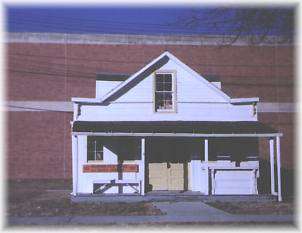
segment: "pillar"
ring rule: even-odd
[[[71,194],[74,196],[77,194],[77,190],[78,172],[78,137],[76,135],[72,135],[72,179],[73,189]]]
[[[209,173],[208,158],[209,158],[208,153],[208,139],[205,139],[204,142],[204,157],[206,165],[206,189],[205,191],[206,195],[209,195]]]
[[[272,195],[276,195],[277,194],[275,190],[275,179],[274,162],[274,153],[275,155],[274,146],[274,140],[272,137],[270,140],[269,138],[270,154],[270,170],[271,186],[271,193]]]
[[[278,136],[276,137],[277,149],[277,172],[278,178],[277,176],[278,180],[278,200],[279,202],[282,201],[281,186],[281,160],[280,143],[280,137]]]
[[[140,169],[141,186],[140,189],[141,187],[141,195],[145,195],[145,138],[142,138],[141,141],[141,158],[139,170]]]

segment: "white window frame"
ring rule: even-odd
[[[176,96],[177,98],[176,77],[176,71],[174,70],[159,70],[155,72],[154,73],[153,92],[153,109],[155,113],[176,113],[177,109],[177,100]],[[172,76],[172,108],[170,109],[156,109],[156,79],[158,74],[171,74]]]

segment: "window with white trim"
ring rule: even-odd
[[[87,139],[87,162],[93,162],[102,161],[103,159],[103,145],[102,141],[100,137],[96,137],[88,136]]]
[[[157,72],[155,75],[155,111],[158,112],[170,112],[175,110],[175,98],[174,73],[170,72]]]

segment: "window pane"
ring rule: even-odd
[[[172,75],[170,74],[165,74],[164,77],[164,82],[172,82]]]
[[[173,109],[172,92],[157,92],[155,96],[156,106],[156,110],[161,109]]]
[[[159,109],[163,109],[164,107],[164,103],[163,101],[164,97],[164,93],[161,92],[157,93],[159,92],[155,93],[155,104],[156,110]]]
[[[156,74],[156,81],[160,82],[164,82],[164,74]]]
[[[166,92],[165,91],[164,100],[164,108],[167,109],[171,109],[173,108],[172,101],[172,93]]]
[[[166,83],[165,84],[164,90],[167,91],[172,91],[172,83],[168,83],[170,82]]]
[[[156,91],[164,91],[164,83],[162,82],[158,82],[157,80],[156,85]]]

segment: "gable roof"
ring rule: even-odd
[[[136,85],[144,78],[150,75],[150,74],[164,65],[171,59],[194,77],[202,82],[221,96],[227,101],[230,101],[231,98],[218,88],[196,72],[177,58],[169,52],[166,51],[141,69],[132,75],[127,79],[115,88],[113,89],[104,96],[101,101],[104,103],[112,101],[116,99]]]

